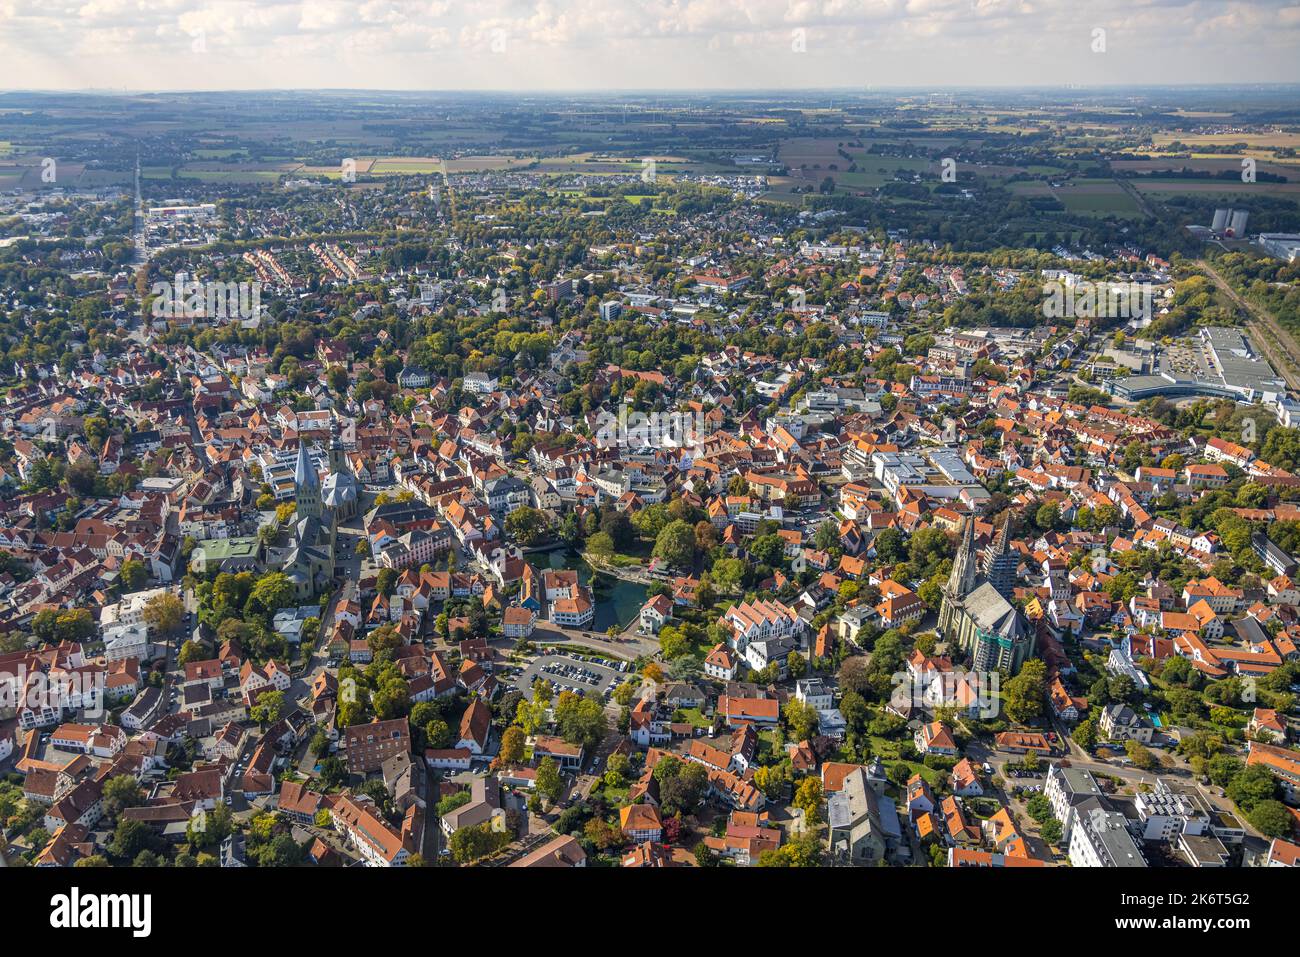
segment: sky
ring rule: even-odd
[[[1300,0],[664,0],[367,0],[0,0],[0,89],[123,90],[356,89],[420,90],[776,89],[1300,82]]]

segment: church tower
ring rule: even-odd
[[[961,607],[964,597],[976,588],[977,578],[976,557],[974,543],[974,517],[967,517],[964,521],[961,540],[958,546],[950,576],[943,590],[943,598],[939,618],[939,626],[945,636],[949,635],[956,613]]]
[[[986,580],[1008,601],[1013,597],[1020,557],[1010,546],[1010,514],[1008,511],[993,543],[984,551],[982,569]]]
[[[338,431],[336,424],[331,430],[331,436],[328,451],[328,468],[330,473],[337,474],[350,471],[345,452]]]
[[[319,520],[321,513],[321,491],[319,477],[311,461],[304,443],[300,440],[294,478],[295,482],[295,498],[297,518],[311,517]]]

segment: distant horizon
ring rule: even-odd
[[[1300,84],[1300,7],[1291,0],[1064,0],[476,0],[471,5],[442,0],[63,0],[8,0],[0,11],[0,56],[15,90],[61,92],[170,92],[334,89],[403,92],[707,91],[928,88],[989,88],[1271,85]]]
[[[1269,82],[1094,83],[1090,84],[1063,83],[951,84],[916,85],[898,84],[872,84],[868,86],[746,87],[506,87],[444,88],[342,86],[338,87],[282,86],[250,87],[169,87],[147,88],[113,87],[62,88],[54,87],[0,87],[0,94],[99,95],[145,96],[171,94],[240,94],[273,93],[444,95],[509,94],[524,96],[541,95],[570,95],[615,96],[745,94],[766,95],[848,94],[867,95],[879,93],[1031,92],[1189,90],[1263,90],[1300,89],[1300,80]]]

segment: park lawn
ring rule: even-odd
[[[882,760],[897,759],[899,751],[900,742],[897,740],[876,736],[869,737],[871,753],[880,756]]]
[[[933,788],[939,788],[947,776],[947,772],[930,768],[919,762],[907,761],[899,759],[891,760],[885,759],[884,763],[888,771],[892,771],[893,767],[900,764],[906,766],[909,770],[909,777],[918,774]],[[892,773],[889,780],[893,780]]]
[[[618,787],[609,787],[601,780],[592,789],[591,795],[594,797],[599,796],[611,807],[619,807],[628,802],[630,788],[626,785]]]
[[[759,732],[760,746],[760,750],[765,750],[775,758],[780,758],[782,754],[781,750],[778,746],[776,733],[771,729],[766,729]]]
[[[681,716],[695,727],[700,728],[707,728],[711,726],[712,722],[707,718],[703,714],[698,708],[690,708],[688,709],[679,709]]]
[[[972,797],[965,799],[965,807],[975,816],[982,819],[993,816],[1001,808],[1001,804],[995,799],[987,797]]]
[[[909,769],[909,777],[919,773],[931,787],[936,787],[947,777],[947,772],[930,768],[919,761],[904,760],[898,756],[900,742],[872,735],[870,739],[871,753],[881,759],[888,772],[896,765],[901,764]],[[890,780],[894,780],[891,773]]]

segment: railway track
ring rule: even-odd
[[[1248,318],[1248,328],[1257,344],[1291,389],[1300,391],[1300,348],[1288,332],[1267,312],[1244,298],[1217,272],[1210,263],[1203,259],[1196,261],[1211,280]]]

